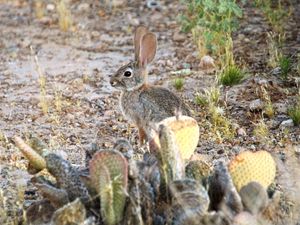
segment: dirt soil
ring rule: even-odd
[[[16,134],[24,138],[30,133],[36,133],[53,150],[61,150],[66,153],[72,163],[83,166],[85,158],[85,150],[91,147],[91,143],[96,143],[103,148],[111,148],[117,138],[128,138],[138,153],[144,150],[138,147],[137,129],[124,119],[119,108],[118,98],[120,93],[109,85],[109,78],[118,68],[133,58],[132,38],[135,27],[140,24],[146,24],[158,37],[158,50],[155,60],[149,69],[151,83],[168,87],[184,99],[193,111],[193,116],[199,123],[201,133],[197,153],[212,164],[219,159],[228,160],[241,151],[246,150],[256,151],[261,149],[269,151],[285,166],[285,162],[291,155],[295,157],[300,154],[300,126],[286,126],[281,123],[290,119],[287,114],[288,107],[296,102],[296,96],[299,91],[299,74],[293,71],[289,82],[284,82],[268,67],[267,34],[271,29],[261,11],[249,4],[243,6],[245,13],[239,29],[234,35],[234,53],[239,65],[246,67],[248,71],[248,78],[240,84],[232,87],[222,87],[220,104],[225,110],[226,115],[238,131],[233,139],[221,139],[215,134],[205,108],[194,104],[195,94],[215,86],[215,74],[200,69],[197,49],[190,34],[181,33],[177,12],[183,7],[172,1],[160,1],[160,9],[149,9],[143,1],[129,1],[127,5],[109,10],[95,4],[91,1],[72,1],[71,7],[73,26],[70,31],[64,32],[59,29],[57,11],[51,8],[53,1],[45,1],[48,7],[41,19],[37,18],[30,2],[18,0],[0,0],[0,176],[0,217],[4,218],[1,224],[17,224],[22,214],[22,209],[38,196],[35,189],[28,180],[32,177],[26,171],[27,162],[10,139]],[[261,108],[250,110],[251,102],[262,98],[262,86],[269,94],[275,110],[275,115],[272,119],[264,116],[269,132],[264,138],[255,136],[252,131],[263,115]],[[297,9],[286,25],[286,40],[283,51],[290,56],[295,64],[297,55],[300,51],[300,32],[295,21],[300,21],[299,13]],[[176,91],[172,83],[177,76],[172,73],[190,67],[191,73],[184,76],[185,83],[182,91]],[[38,60],[39,66],[46,78],[45,88],[41,89],[41,78],[34,60],[35,55]],[[48,107],[48,113],[43,113],[42,106]],[[300,3],[295,3],[294,7],[300,9]],[[45,90],[45,100],[40,99]],[[290,176],[300,176],[299,172]],[[20,200],[25,198],[25,204]]]

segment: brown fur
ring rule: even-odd
[[[157,42],[154,34],[149,32],[143,27],[138,27],[134,36],[135,54],[135,61],[131,62],[124,66],[123,66],[112,76],[110,81],[111,85],[123,91],[122,92],[120,100],[120,104],[123,115],[137,125],[139,130],[140,142],[141,144],[148,137],[151,130],[152,123],[156,123],[168,117],[175,116],[177,112],[181,112],[184,115],[190,115],[188,107],[172,92],[165,88],[149,85],[147,83],[147,70],[146,66],[154,59],[156,51]]]

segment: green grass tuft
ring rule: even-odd
[[[290,58],[289,58],[285,56],[281,56],[279,59],[279,65],[281,69],[281,75],[283,79],[287,79],[288,75],[289,71],[290,73],[291,67],[291,62]]]
[[[234,65],[228,67],[220,74],[219,81],[222,85],[231,86],[236,85],[234,84],[239,84],[245,77],[245,72],[236,66]]]
[[[300,124],[300,102],[297,102],[299,103],[289,109],[288,112],[288,114],[293,121],[294,125],[296,126]]]
[[[173,83],[173,85],[175,88],[175,89],[179,91],[183,89],[184,83],[184,78],[179,77],[181,78],[176,78]]]

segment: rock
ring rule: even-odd
[[[287,114],[288,109],[286,104],[284,103],[274,103],[273,105],[275,109],[275,111],[279,114]]]
[[[242,128],[238,128],[236,131],[237,135],[240,136],[246,136],[247,135],[246,131]]]
[[[95,30],[91,32],[91,37],[94,38],[98,38],[100,36],[100,32],[99,32]]]
[[[186,36],[178,31],[176,32],[175,32],[173,36],[173,40],[177,42],[184,42],[182,41],[186,40]]]
[[[281,68],[279,67],[277,67],[273,69],[271,73],[273,74],[271,75],[277,76],[281,74]]]
[[[77,10],[81,12],[86,12],[90,10],[90,5],[87,3],[82,3],[77,6]]]
[[[263,109],[264,108],[264,104],[262,100],[261,99],[257,99],[255,100],[254,100],[249,103],[249,107],[250,111],[259,111]]]
[[[287,119],[289,120],[282,121],[280,125],[281,128],[285,128],[294,126],[293,120],[291,119]]]
[[[133,26],[138,26],[140,23],[139,19],[135,18],[130,14],[128,14],[127,17],[129,24]]]
[[[297,146],[293,146],[294,151],[297,156],[300,156],[300,145],[295,145]]]
[[[211,57],[207,55],[206,55],[202,57],[200,61],[199,67],[202,69],[208,70],[206,69],[211,69],[215,68],[214,59]]]
[[[146,5],[147,5],[148,8],[153,10],[158,9],[159,10],[160,9],[160,5],[158,1],[154,0],[148,0]]]
[[[48,12],[51,12],[55,10],[55,5],[53,4],[47,4],[46,8]]]
[[[39,20],[39,24],[40,23],[44,25],[49,25],[53,24],[53,19],[49,17],[45,16],[43,17]]]

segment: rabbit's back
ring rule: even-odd
[[[167,89],[161,87],[152,86],[148,87],[144,87],[137,91],[129,92],[124,92],[121,99],[121,107],[124,115],[127,115],[132,122],[140,123],[159,122],[164,119],[175,115],[179,111],[184,115],[190,115],[190,112],[188,108],[182,101],[182,100],[173,93]]]

